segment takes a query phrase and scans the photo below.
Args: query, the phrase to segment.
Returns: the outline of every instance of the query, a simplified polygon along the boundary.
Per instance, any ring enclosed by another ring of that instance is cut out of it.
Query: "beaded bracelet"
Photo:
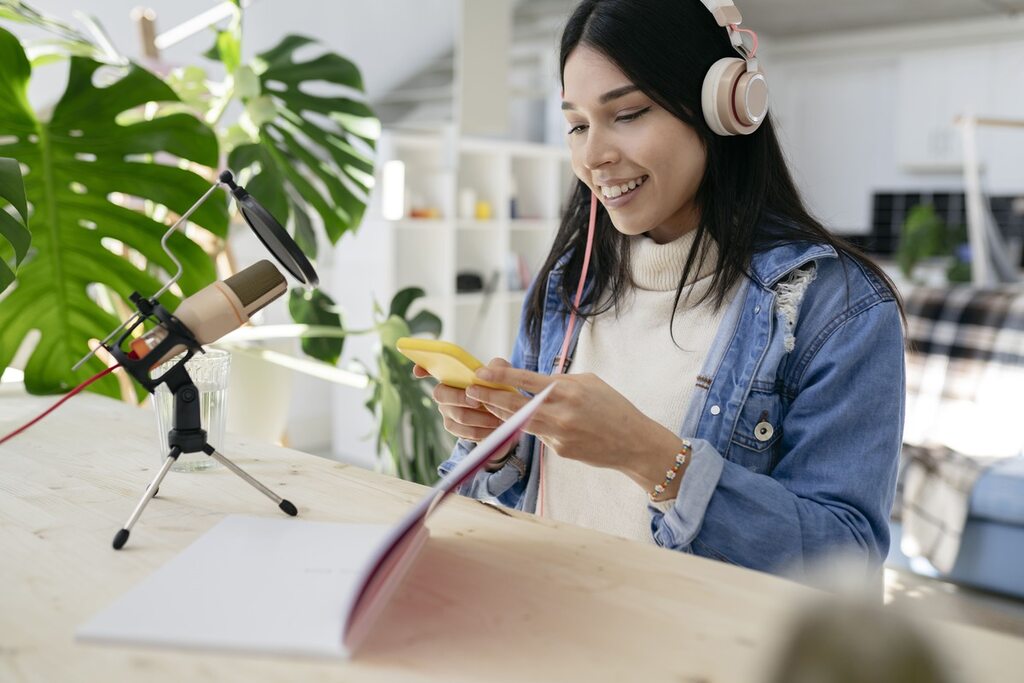
[[[665,477],[664,481],[660,484],[655,485],[654,489],[648,494],[651,501],[656,501],[658,496],[662,495],[666,490],[671,481],[675,479],[680,470],[689,458],[692,452],[692,448],[691,443],[687,440],[683,440],[682,445],[679,451],[676,455],[672,467],[666,471]]]

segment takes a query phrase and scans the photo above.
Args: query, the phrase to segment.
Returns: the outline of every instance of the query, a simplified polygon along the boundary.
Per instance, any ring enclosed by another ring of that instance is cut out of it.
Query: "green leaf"
[[[417,299],[425,296],[425,292],[422,288],[416,287],[409,287],[399,291],[392,299],[389,309],[389,315],[396,315],[404,319],[407,317],[408,310],[412,303]]]
[[[0,0],[0,19],[31,25],[57,37],[50,39],[42,39],[28,43],[28,51],[35,66],[74,56],[81,56],[112,64],[124,64],[127,60],[121,55],[112,53],[81,32],[65,22],[42,13],[20,0]],[[101,30],[97,22],[89,17],[84,17],[84,21],[96,30]]]
[[[945,223],[939,216],[931,204],[921,204],[911,208],[904,223],[896,256],[901,269],[906,276],[910,277],[915,265],[921,260],[937,256],[952,256],[954,246],[951,242],[949,231]]]
[[[66,391],[106,366],[96,358],[73,374],[70,367],[88,351],[88,339],[101,339],[120,322],[90,296],[90,290],[98,285],[125,299],[134,290],[150,296],[160,288],[162,280],[104,245],[104,239],[129,247],[151,265],[171,274],[176,269],[159,245],[166,226],[143,213],[143,199],[182,214],[211,186],[209,182],[186,168],[150,162],[153,156],[208,166],[217,165],[217,141],[212,131],[194,116],[175,114],[125,125],[117,123],[122,114],[152,102],[177,102],[175,93],[157,77],[132,64],[118,81],[101,88],[94,83],[102,64],[79,56],[71,59],[66,89],[48,121],[41,121],[28,105],[27,88],[32,69],[17,38],[0,28],[0,128],[7,137],[0,145],[0,156],[13,157],[26,166],[25,187],[31,213],[32,251],[20,267],[18,280],[0,303],[0,370],[8,365],[27,333],[36,328],[42,335],[26,366],[26,387],[34,394]],[[213,263],[197,244],[178,232],[168,242],[185,268],[179,286],[187,296],[215,279]],[[209,200],[192,215],[192,222],[222,237],[227,233],[227,202]],[[92,386],[102,393],[118,394],[116,379],[104,380]],[[172,310],[179,300],[168,293],[162,302]]]
[[[384,352],[390,351],[394,352],[396,341],[402,337],[410,336],[410,330],[408,325],[405,320],[397,316],[390,316],[386,321],[378,326],[379,335]]]
[[[226,70],[229,74],[235,72],[241,64],[241,47],[240,40],[229,30],[225,30],[217,32],[216,46],[220,60],[224,65]]]
[[[252,66],[259,79],[259,97],[243,97],[249,117],[260,129],[259,152],[251,149],[239,154],[232,153],[228,163],[237,174],[250,166],[255,178],[265,174],[273,175],[274,182],[265,184],[267,192],[261,196],[262,201],[287,206],[293,231],[304,230],[311,209],[332,245],[361,222],[373,181],[373,161],[370,155],[380,131],[380,123],[364,103],[345,97],[309,94],[309,88],[333,87],[361,93],[363,86],[358,68],[349,60],[328,51],[307,61],[295,61],[294,51],[315,42],[302,36],[286,36],[277,46],[259,55]]]
[[[302,251],[311,258],[315,258],[318,251],[316,236],[312,223],[308,214],[305,210],[301,202],[293,202],[291,206],[292,211],[289,225],[293,234],[297,244]]]
[[[28,228],[29,217],[25,190],[20,168],[14,159],[0,158],[0,238],[6,241],[13,251],[12,257],[8,256],[9,249],[0,240],[0,292],[4,291],[14,280],[17,267],[26,257],[31,241],[31,234]],[[8,202],[20,216],[21,221],[3,209],[4,201]]]
[[[289,310],[292,317],[296,322],[304,324],[342,327],[342,319],[330,297],[319,289],[307,290],[300,288],[294,288],[290,291],[289,302]],[[304,337],[301,341],[302,351],[310,356],[333,365],[337,363],[342,354],[344,338]]]
[[[431,335],[436,338],[440,337],[442,329],[442,322],[440,318],[431,312],[425,310],[420,312],[409,321],[410,332],[414,335],[426,333]]]

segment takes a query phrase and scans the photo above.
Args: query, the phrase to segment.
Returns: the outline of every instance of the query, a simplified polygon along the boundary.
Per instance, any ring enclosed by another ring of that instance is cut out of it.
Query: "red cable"
[[[104,377],[112,372],[121,365],[117,364],[106,369],[89,379],[85,381],[62,398],[56,403],[34,419],[10,433],[0,439],[0,445],[29,428],[52,412],[70,398],[78,393],[96,381]]]

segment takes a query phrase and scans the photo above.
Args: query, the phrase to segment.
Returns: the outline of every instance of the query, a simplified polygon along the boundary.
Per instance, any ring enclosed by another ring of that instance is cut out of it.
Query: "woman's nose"
[[[584,165],[591,171],[605,164],[617,161],[618,157],[617,151],[608,136],[595,131],[592,127],[588,134],[584,149],[583,160]]]

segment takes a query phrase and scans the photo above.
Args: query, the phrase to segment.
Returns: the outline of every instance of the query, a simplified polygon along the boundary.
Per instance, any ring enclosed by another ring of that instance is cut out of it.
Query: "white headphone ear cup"
[[[738,57],[726,57],[716,61],[709,70],[700,92],[700,101],[708,126],[719,135],[748,135],[757,130],[761,122],[749,123],[739,118],[736,108],[740,105],[736,98],[740,94],[744,94],[752,75],[746,69],[746,62]],[[756,72],[763,83],[764,74]],[[767,84],[765,84],[765,98],[767,98]]]
[[[722,85],[724,76],[728,70],[738,64],[745,64],[741,58],[727,57],[716,61],[709,70],[705,77],[702,88],[702,106],[705,119],[712,131],[719,135],[726,136],[735,134],[726,128],[724,117],[732,117],[731,112],[722,112],[719,104],[720,98],[719,91]]]

